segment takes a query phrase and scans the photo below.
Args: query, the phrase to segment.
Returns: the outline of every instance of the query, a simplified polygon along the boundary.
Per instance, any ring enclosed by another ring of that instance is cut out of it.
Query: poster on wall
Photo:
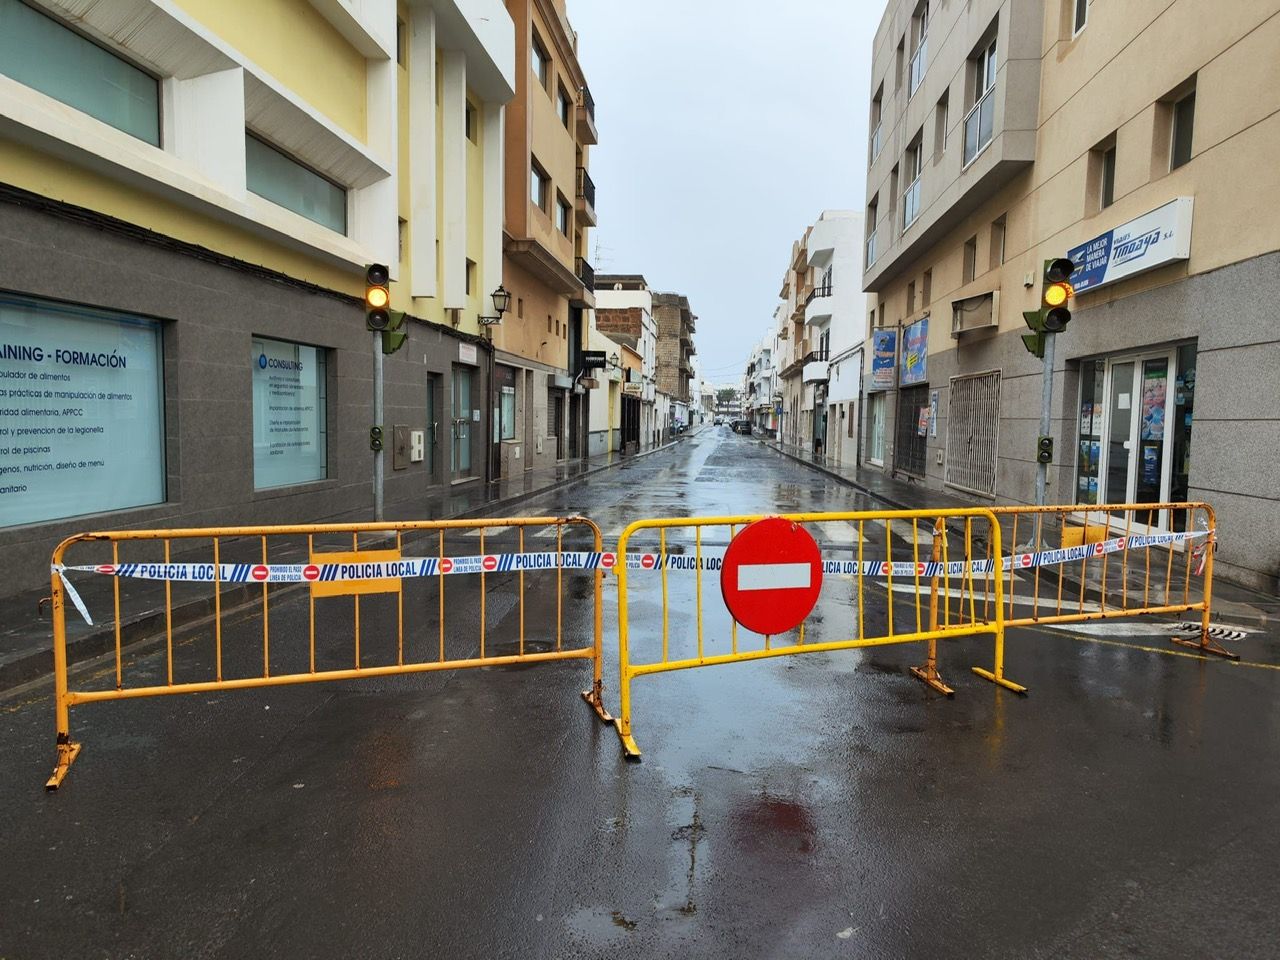
[[[926,317],[905,328],[903,338],[903,356],[900,380],[901,385],[912,385],[927,382],[928,317]]]
[[[873,347],[870,378],[868,386],[869,391],[891,390],[895,386],[894,377],[897,351],[896,342],[896,330],[875,330],[872,334]]]
[[[933,390],[930,394],[930,420],[929,435],[933,438],[937,438],[937,428],[939,401],[939,391]]]
[[[1157,367],[1151,365],[1144,370],[1142,403],[1141,440],[1162,440],[1164,436],[1165,409],[1167,397],[1167,375],[1163,366]]]
[[[323,350],[308,346],[256,337],[252,342],[254,475],[255,488],[261,489],[313,481],[326,477],[325,356]]]
[[[141,319],[16,297],[0,296],[0,526],[12,526],[163,502],[165,495],[162,362],[158,324]]]

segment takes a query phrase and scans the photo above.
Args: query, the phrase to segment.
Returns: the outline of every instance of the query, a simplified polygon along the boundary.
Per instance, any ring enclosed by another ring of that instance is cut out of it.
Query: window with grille
[[[995,495],[998,444],[999,402],[1001,376],[999,370],[986,373],[951,378],[949,394],[945,483],[978,494]]]

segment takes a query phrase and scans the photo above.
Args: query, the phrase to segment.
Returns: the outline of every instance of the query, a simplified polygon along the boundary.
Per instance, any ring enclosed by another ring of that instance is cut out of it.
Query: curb
[[[686,434],[666,444],[601,465],[539,487],[439,518],[443,520],[468,519],[505,510],[515,505],[657,453],[670,450],[693,435]],[[0,665],[0,692],[31,683],[52,674],[52,651],[51,646]],[[108,625],[67,639],[68,657],[74,664],[99,657],[113,650],[115,645],[115,626]],[[151,639],[164,630],[165,612],[160,608],[142,612],[126,619],[121,624],[122,648]],[[214,614],[214,602],[211,596],[191,600],[171,607],[172,625],[175,633]],[[222,611],[226,614],[260,598],[259,586],[247,584],[226,590],[221,595]]]

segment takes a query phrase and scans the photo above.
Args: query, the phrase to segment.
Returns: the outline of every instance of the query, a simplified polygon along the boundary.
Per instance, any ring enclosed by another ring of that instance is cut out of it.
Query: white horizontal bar
[[[782,564],[766,564],[740,565],[738,569],[738,579],[737,590],[748,591],[782,589],[808,589],[811,585],[811,565],[807,563],[784,563]]]

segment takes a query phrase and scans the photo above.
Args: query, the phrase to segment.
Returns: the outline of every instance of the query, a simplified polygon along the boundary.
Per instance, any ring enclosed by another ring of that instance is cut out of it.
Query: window
[[[540,85],[549,91],[551,74],[550,58],[543,43],[535,29],[532,36],[532,54],[531,63],[533,71]]]
[[[868,269],[875,263],[878,251],[876,247],[878,204],[878,195],[873,197],[867,208],[867,212],[865,221],[867,230],[864,269]]]
[[[994,37],[978,55],[971,59],[970,68],[974,82],[974,101],[964,120],[964,165],[968,166],[990,143],[993,135],[994,115],[994,98],[992,93],[995,83],[997,67],[997,41]]]
[[[329,229],[345,235],[347,226],[347,191],[294,159],[250,134],[246,134],[246,173],[248,190]]]
[[[921,290],[921,301],[923,307],[928,307],[932,301],[932,270],[928,269],[923,272]]]
[[[314,481],[327,477],[327,412],[326,355],[323,349],[255,336],[252,342],[251,360],[253,372],[252,406],[255,489],[263,489]]]
[[[531,160],[531,191],[530,198],[532,204],[545,212],[549,212],[548,207],[550,187],[550,180],[536,160]]]
[[[1173,123],[1169,169],[1174,170],[1190,161],[1192,154],[1192,147],[1196,92],[1192,88],[1191,92],[1175,103],[1173,107]]]
[[[572,219],[572,207],[562,195],[557,195],[557,208],[556,223],[557,229],[567,238],[570,234]]]
[[[559,86],[558,91],[557,108],[560,119],[563,125],[566,129],[570,129],[572,120],[572,100],[563,86]]]
[[[905,36],[900,41],[897,47],[895,61],[895,91],[900,90],[902,86],[905,55]]]
[[[0,73],[154,146],[160,146],[159,114],[159,84],[153,76],[52,18],[16,0],[0,0]]]
[[[522,319],[524,318],[523,298],[517,298],[517,318]]]
[[[477,111],[470,99],[467,99],[465,103],[465,133],[468,140],[473,143],[477,143],[478,130]]]
[[[5,527],[164,502],[165,496],[164,396],[160,325],[137,317],[0,293],[0,382],[5,384],[8,402],[0,405],[0,428],[6,438],[0,448],[0,526]],[[78,398],[73,401],[54,398],[55,392]]]
[[[904,231],[912,225],[920,213],[921,182],[920,184],[923,162],[922,128],[916,135],[906,152],[906,176],[908,183],[903,196],[903,227]]]
[[[899,191],[899,169],[896,164],[891,170],[890,179],[890,203],[889,218],[891,231],[894,229],[897,209],[897,199]],[[891,239],[893,235],[891,232]]]
[[[949,88],[938,101],[935,112],[934,150],[935,160],[945,153],[947,147],[949,120]]]
[[[991,226],[990,267],[994,269],[1002,265],[1005,261],[1006,214],[994,220]]]
[[[407,25],[403,19],[397,18],[396,25],[396,60],[398,65],[403,66],[407,66],[408,54],[408,36]]]
[[[909,315],[915,312],[916,285],[914,281],[908,281],[907,290],[907,302],[906,313]]]
[[[514,440],[516,435],[516,419],[515,386],[503,385],[501,389],[500,402],[500,436],[502,440]]]
[[[974,281],[976,274],[977,239],[975,235],[965,242],[963,253],[962,283],[966,283]]]
[[[1114,203],[1115,195],[1116,148],[1114,144],[1102,152],[1101,163],[1100,209],[1104,209]]]
[[[1074,6],[1073,15],[1072,38],[1076,36],[1085,28],[1087,21],[1089,0],[1071,0]]]
[[[917,13],[913,20],[914,45],[911,59],[908,92],[908,97],[912,96],[919,87],[927,68],[927,40],[929,13],[929,5],[928,0],[922,0]]]
[[[405,258],[408,224],[407,220],[403,218],[398,218],[398,261],[403,263]]]
[[[882,150],[882,122],[883,81],[871,102],[871,110],[870,123],[872,130],[870,137],[870,158],[873,163]]]
[[[468,258],[465,262],[465,295],[471,296],[476,289],[476,263],[472,260]]]

